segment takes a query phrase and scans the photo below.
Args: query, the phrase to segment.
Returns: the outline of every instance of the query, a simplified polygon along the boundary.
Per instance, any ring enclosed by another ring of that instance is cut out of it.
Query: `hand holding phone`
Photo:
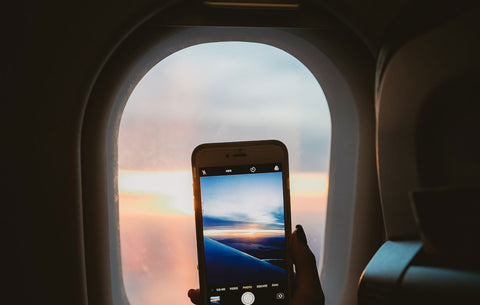
[[[288,176],[288,155],[285,145],[278,141],[262,141],[206,144],[198,146],[192,154],[192,167],[194,183],[195,210],[201,298],[204,304],[241,304],[245,305],[258,304],[288,304],[291,297],[292,275],[292,265],[287,254],[291,230]]]
[[[315,259],[313,254],[307,244],[305,233],[301,225],[297,225],[295,230],[290,237],[290,242],[289,255],[292,259],[296,272],[294,276],[294,284],[292,297],[289,304],[292,305],[324,305],[325,299],[319,278]],[[190,289],[188,292],[188,296],[193,304],[201,305],[205,304],[201,297],[201,293],[199,289]]]

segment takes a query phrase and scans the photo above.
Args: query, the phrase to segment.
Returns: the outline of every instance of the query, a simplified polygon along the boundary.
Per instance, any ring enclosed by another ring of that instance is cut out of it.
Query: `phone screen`
[[[288,284],[286,248],[285,216],[282,163],[262,164],[199,168],[200,187],[202,211],[206,280],[209,304],[288,304]]]

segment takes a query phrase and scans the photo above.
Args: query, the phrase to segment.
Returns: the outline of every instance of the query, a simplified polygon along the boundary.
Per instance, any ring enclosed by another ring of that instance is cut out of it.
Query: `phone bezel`
[[[285,232],[285,237],[286,249],[290,249],[291,219],[289,177],[288,154],[286,146],[281,142],[277,140],[263,140],[261,141],[227,142],[202,144],[196,147],[192,153],[192,168],[194,199],[195,219],[198,265],[199,279],[201,296],[205,304],[209,304],[207,291],[205,258],[203,228],[203,218],[201,202],[200,181],[199,168],[206,167],[231,166],[237,165],[258,164],[274,163],[278,162],[282,164],[282,176],[284,204]],[[287,253],[286,257],[287,267],[287,290],[288,300],[291,300],[292,295],[293,271],[292,262]]]

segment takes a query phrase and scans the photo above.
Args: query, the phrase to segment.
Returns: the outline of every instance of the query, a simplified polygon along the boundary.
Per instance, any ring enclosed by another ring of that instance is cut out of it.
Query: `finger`
[[[290,251],[292,260],[295,265],[296,272],[294,281],[295,289],[294,296],[291,303],[297,305],[314,304],[324,304],[324,297],[319,278],[317,266],[314,254],[312,252],[308,246],[304,230],[301,225],[297,225],[296,230],[292,233],[290,241],[291,243],[291,247]]]
[[[292,233],[291,240],[291,252],[292,260],[295,265],[296,275],[296,280],[307,283],[312,281],[315,282],[319,281],[318,278],[318,272],[315,257],[314,255],[308,246],[305,234],[301,225],[297,225],[297,229]]]
[[[201,297],[200,290],[198,289],[190,289],[188,292],[188,297],[190,298],[191,302],[198,305],[202,305]]]

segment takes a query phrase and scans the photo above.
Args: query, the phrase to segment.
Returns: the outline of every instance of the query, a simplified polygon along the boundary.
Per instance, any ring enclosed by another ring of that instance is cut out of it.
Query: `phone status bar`
[[[252,174],[274,172],[282,172],[282,167],[281,163],[271,163],[269,164],[242,165],[230,166],[212,167],[208,167],[200,168],[199,171],[200,177],[213,176],[227,175],[248,174]]]

